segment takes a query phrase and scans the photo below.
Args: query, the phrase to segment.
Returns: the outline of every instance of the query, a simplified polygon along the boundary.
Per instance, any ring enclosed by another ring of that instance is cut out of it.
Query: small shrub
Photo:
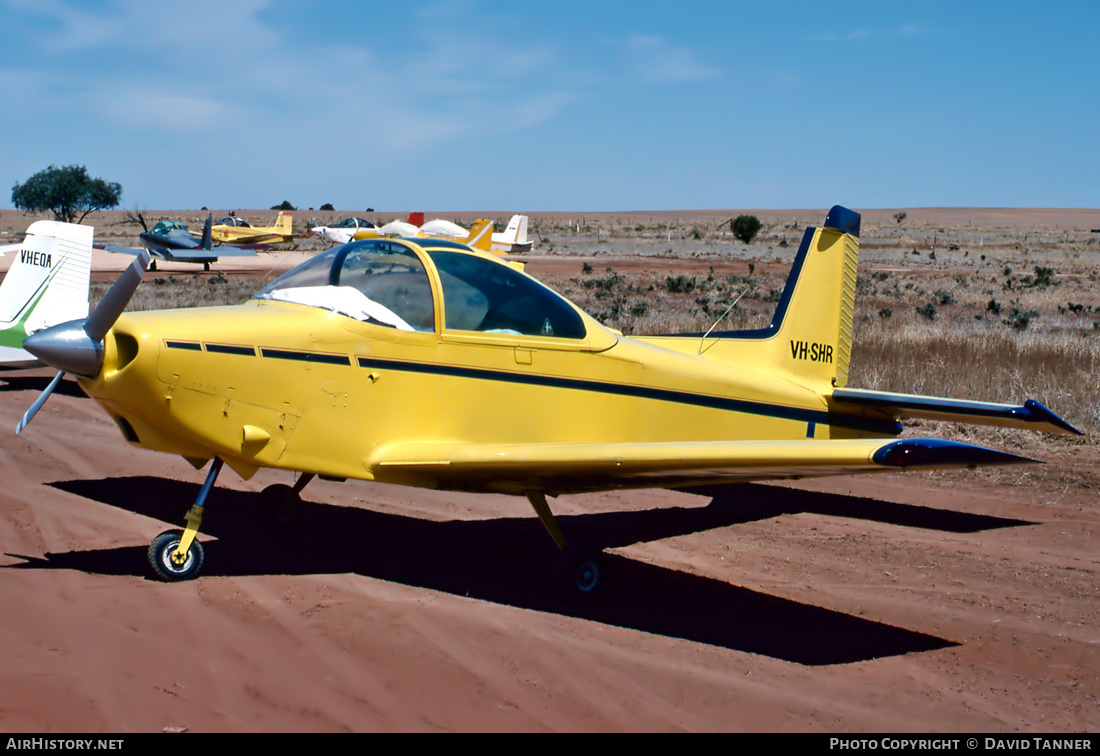
[[[749,244],[762,227],[762,223],[756,216],[750,215],[741,215],[731,221],[731,231],[736,238],[746,244]]]
[[[681,274],[673,277],[671,276],[666,277],[666,289],[671,293],[688,293],[692,291],[696,288],[696,278]]]
[[[933,303],[930,302],[925,305],[916,309],[917,313],[930,320],[934,319],[936,312],[936,308]]]
[[[1025,311],[1013,306],[1012,310],[1006,319],[1001,322],[1018,331],[1024,331],[1029,327],[1031,320],[1038,317],[1039,313],[1034,310],[1029,310]]]

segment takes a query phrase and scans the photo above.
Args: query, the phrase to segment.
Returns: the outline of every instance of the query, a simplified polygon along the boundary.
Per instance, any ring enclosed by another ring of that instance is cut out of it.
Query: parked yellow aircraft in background
[[[311,477],[354,478],[430,488],[525,495],[555,543],[564,551],[567,542],[546,498],[576,492],[1029,462],[1015,455],[948,440],[898,437],[901,417],[929,418],[1070,433],[1077,431],[1033,399],[1019,406],[847,389],[860,216],[835,206],[821,228],[807,229],[771,324],[760,330],[630,338],[605,327],[549,288],[493,255],[435,239],[368,239],[332,248],[284,274],[244,305],[121,314],[144,272],[145,261],[135,261],[88,318],[35,333],[24,348],[63,372],[71,372],[134,445],[184,456],[197,468],[213,462],[184,529],[161,533],[148,548],[152,569],[166,581],[194,578],[205,559],[197,534],[207,497],[224,463],[246,479],[263,466],[299,471],[297,484],[270,486],[263,494],[270,503],[294,502]],[[588,593],[600,583],[600,561],[586,553],[572,561],[575,588]],[[21,431],[49,394],[48,388],[19,423]]]
[[[280,211],[273,226],[264,227],[251,225],[246,221],[233,215],[224,218],[211,228],[211,234],[214,241],[239,245],[264,244],[272,244],[292,241],[294,237],[292,226],[292,214],[288,211]]]

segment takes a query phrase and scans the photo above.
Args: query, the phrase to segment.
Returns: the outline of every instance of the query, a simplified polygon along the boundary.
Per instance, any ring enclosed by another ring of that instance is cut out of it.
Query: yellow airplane
[[[603,326],[563,297],[495,256],[445,239],[367,239],[332,248],[284,274],[243,305],[121,314],[146,268],[137,259],[87,318],[38,332],[25,340],[24,348],[60,371],[73,373],[85,392],[103,406],[128,441],[141,447],[181,455],[198,469],[213,461],[184,528],[159,534],[148,549],[152,570],[165,581],[195,578],[205,557],[197,536],[206,499],[224,463],[247,480],[262,466],[301,472],[295,486],[271,485],[262,494],[267,505],[292,507],[312,477],[367,480],[446,490],[524,495],[567,560],[575,589],[588,594],[601,583],[599,554],[573,553],[547,502],[548,497],[578,492],[1019,463],[1030,459],[949,440],[898,437],[901,418],[929,418],[1070,433],[1076,430],[1033,399],[1020,406],[847,389],[860,216],[839,206],[832,209],[822,227],[807,229],[772,322],[761,330],[630,338]],[[50,393],[47,388],[18,424],[21,431]]]
[[[288,242],[293,240],[294,236],[292,229],[292,214],[287,211],[280,211],[273,226],[264,227],[252,226],[246,221],[235,216],[229,216],[224,218],[211,228],[211,234],[214,241],[239,245],[246,244],[268,244]]]

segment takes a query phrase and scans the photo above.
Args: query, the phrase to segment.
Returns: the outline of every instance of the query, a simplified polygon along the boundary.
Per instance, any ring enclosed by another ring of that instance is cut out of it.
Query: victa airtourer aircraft
[[[198,468],[213,461],[184,529],[159,534],[148,549],[152,569],[165,581],[194,578],[205,559],[197,534],[208,494],[224,463],[246,479],[265,466],[301,472],[295,486],[273,485],[263,494],[272,503],[294,501],[312,477],[353,478],[448,490],[525,495],[558,548],[573,557],[546,498],[573,492],[1020,463],[1030,461],[1011,454],[942,439],[900,438],[899,418],[918,417],[1072,433],[1077,431],[1033,399],[1019,406],[847,389],[861,216],[838,206],[830,210],[823,227],[806,230],[771,325],[759,330],[630,338],[605,327],[559,295],[497,256],[441,239],[370,239],[334,247],[286,273],[241,306],[121,314],[146,268],[141,259],[128,269],[87,319],[38,332],[26,340],[25,348],[62,372],[73,373],[86,393],[100,403],[132,444],[182,456]],[[581,553],[570,573],[577,589],[588,593],[601,582],[598,558]],[[22,430],[49,394],[48,388],[19,423]]]
[[[169,262],[182,262],[203,264],[205,270],[209,270],[211,264],[224,256],[256,256],[255,245],[225,245],[214,248],[212,236],[212,214],[205,221],[202,237],[195,237],[185,225],[177,221],[169,220],[158,221],[153,228],[142,232],[139,236],[143,249],[109,245],[102,245],[102,249],[112,252],[139,256],[147,251],[152,257]]]
[[[226,217],[210,228],[213,241],[238,245],[276,244],[293,241],[294,237],[292,226],[292,214],[288,211],[280,211],[273,226],[253,226],[243,219],[233,215]]]

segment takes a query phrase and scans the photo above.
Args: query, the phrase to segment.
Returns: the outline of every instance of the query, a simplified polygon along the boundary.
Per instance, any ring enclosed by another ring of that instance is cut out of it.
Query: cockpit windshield
[[[582,318],[570,304],[550,289],[507,266],[473,255],[439,249],[427,249],[428,254],[438,270],[443,290],[446,329],[521,335],[535,335],[574,339],[584,339],[586,331]]]
[[[186,228],[183,224],[176,221],[161,220],[157,222],[149,232],[151,234],[157,236],[165,236],[170,232],[177,229],[186,230]]]
[[[259,292],[255,298],[291,302],[329,310],[360,320],[402,330],[432,332],[435,328],[435,309],[429,275],[417,254],[408,245],[394,240],[375,239],[349,243],[320,254],[287,273]],[[441,281],[446,330],[573,339],[584,339],[587,332],[581,315],[568,301],[533,279],[497,261],[475,255],[461,245],[436,240],[423,246]]]
[[[423,264],[412,250],[402,245],[384,240],[371,240],[337,247],[313,258],[285,274],[259,292],[255,298],[292,302],[330,310],[363,321],[407,331],[433,331],[435,326],[434,307],[429,280]]]

